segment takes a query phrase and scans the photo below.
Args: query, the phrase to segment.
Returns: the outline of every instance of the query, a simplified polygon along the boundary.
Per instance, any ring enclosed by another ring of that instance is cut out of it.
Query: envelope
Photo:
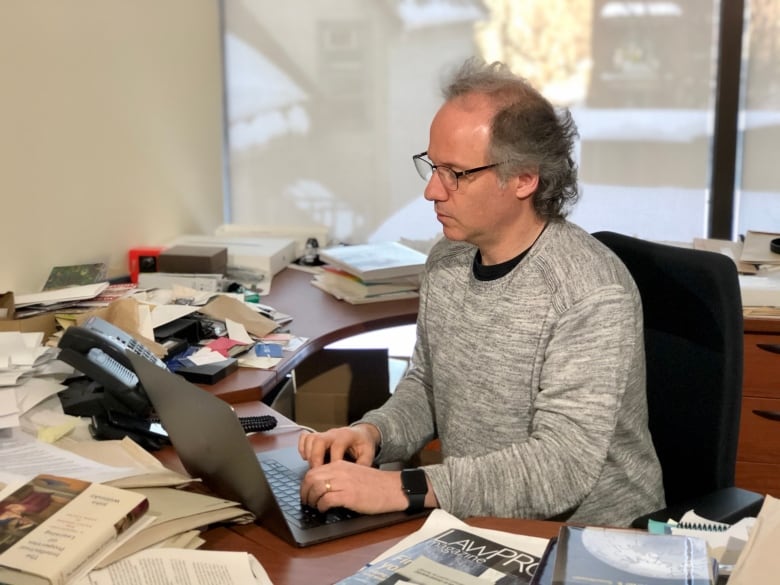
[[[276,329],[278,325],[275,321],[257,313],[240,301],[225,295],[220,295],[199,310],[200,312],[216,320],[223,321],[230,319],[242,324],[247,332],[257,337],[262,337],[270,333]]]

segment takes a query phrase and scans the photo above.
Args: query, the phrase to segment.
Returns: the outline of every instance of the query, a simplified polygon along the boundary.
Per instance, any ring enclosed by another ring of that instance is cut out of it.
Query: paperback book
[[[599,583],[605,585],[633,584],[640,585],[713,585],[716,574],[714,559],[710,556],[706,542],[702,539],[685,535],[655,534],[634,530],[598,527],[563,526],[560,530],[554,554],[546,568],[552,568],[550,579],[540,579],[541,574],[537,576],[537,582],[555,585],[575,585]]]
[[[358,277],[364,282],[369,282],[392,278],[414,276],[421,274],[428,256],[399,242],[381,242],[374,243],[331,247],[321,250],[319,256],[323,261]]]
[[[117,540],[118,536],[136,523],[148,511],[148,501],[143,494],[102,484],[51,475],[39,475],[17,489],[0,502],[0,583],[11,585],[63,585],[92,566]]]
[[[341,291],[338,291],[331,287],[325,285],[317,279],[312,279],[311,284],[323,291],[330,294],[336,298],[355,305],[397,300],[418,298],[419,294],[418,290],[414,290],[395,292],[365,296],[352,296]]]
[[[330,293],[337,298],[349,300],[367,299],[384,295],[419,291],[419,276],[403,277],[392,279],[365,282],[358,277],[343,270],[328,267],[314,277],[314,281],[318,287]]]
[[[424,540],[368,566],[340,582],[336,585],[387,585],[413,582],[420,585],[443,582],[461,585],[472,583],[476,576],[480,583],[491,583],[503,585],[529,584],[541,558],[537,554],[507,546],[480,536],[463,529],[453,528]]]

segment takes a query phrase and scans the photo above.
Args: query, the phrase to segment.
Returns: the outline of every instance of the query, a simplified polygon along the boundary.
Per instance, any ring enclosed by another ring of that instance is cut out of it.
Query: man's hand
[[[324,464],[327,460],[332,463],[343,460],[348,457],[356,463],[362,466],[371,466],[375,456],[380,437],[378,429],[371,424],[360,424],[355,426],[335,428],[322,433],[304,433],[300,434],[298,449],[302,458],[308,462],[311,468],[315,468]]]
[[[333,507],[344,507],[359,513],[368,514],[405,510],[408,506],[408,500],[402,489],[399,471],[385,471],[341,460],[314,467],[307,472],[301,485],[301,496],[302,502],[323,512]]]

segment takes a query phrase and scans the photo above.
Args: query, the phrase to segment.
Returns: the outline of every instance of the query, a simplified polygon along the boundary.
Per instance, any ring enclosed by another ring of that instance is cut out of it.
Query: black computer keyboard
[[[356,517],[360,514],[344,508],[333,508],[324,513],[312,507],[302,503],[300,497],[300,480],[292,471],[278,461],[270,460],[263,460],[261,464],[267,479],[275,496],[285,516],[297,526],[301,528],[310,528],[341,521],[347,519]]]

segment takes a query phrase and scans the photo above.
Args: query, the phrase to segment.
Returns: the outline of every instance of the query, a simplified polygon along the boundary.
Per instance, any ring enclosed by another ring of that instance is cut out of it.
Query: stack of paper
[[[358,245],[333,247],[321,250],[319,256],[327,265],[315,275],[312,284],[338,298],[354,304],[417,297],[420,278],[428,256],[396,241]]]
[[[152,547],[163,548],[174,545],[178,548],[198,548],[202,542],[198,537],[199,530],[218,522],[250,523],[255,517],[236,502],[203,494],[167,487],[133,488],[131,491],[139,493],[146,497],[149,503],[149,514],[155,517],[154,521],[120,546],[98,563],[97,568],[106,566],[141,550]]]
[[[9,331],[0,333],[0,428],[11,428],[20,426],[20,417],[43,400],[55,394],[64,388],[55,377],[57,368],[50,368],[57,355],[55,348],[43,346],[43,332],[28,332]]]
[[[419,277],[415,276],[369,281],[363,281],[358,277],[345,271],[326,266],[320,273],[315,275],[312,284],[338,298],[354,304],[384,300],[403,298],[413,298],[417,296],[419,287]]]

